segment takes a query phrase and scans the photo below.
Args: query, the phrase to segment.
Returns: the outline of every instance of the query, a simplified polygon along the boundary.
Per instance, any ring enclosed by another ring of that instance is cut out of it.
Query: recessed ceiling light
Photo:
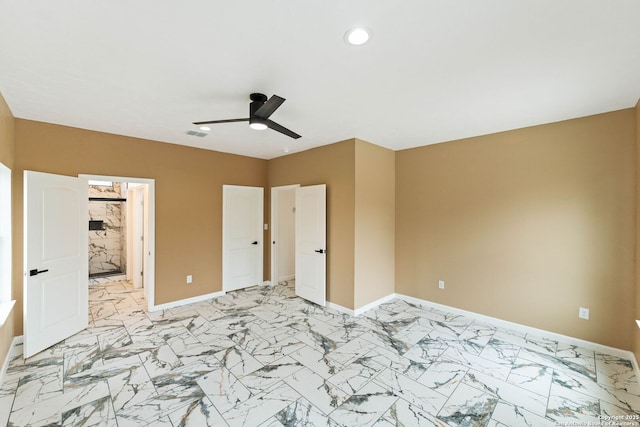
[[[358,46],[364,44],[369,40],[370,36],[370,32],[366,29],[362,27],[355,27],[345,32],[344,39],[347,44]]]
[[[283,151],[285,153],[289,153],[290,151],[291,150],[287,147],[288,148],[284,148]]]
[[[206,126],[202,126],[198,129],[205,131],[210,131],[211,129],[211,128]]]

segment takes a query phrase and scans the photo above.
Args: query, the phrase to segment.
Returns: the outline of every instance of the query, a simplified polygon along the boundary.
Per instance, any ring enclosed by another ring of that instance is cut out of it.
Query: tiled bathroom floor
[[[602,416],[626,415],[625,421],[640,424],[640,388],[630,360],[497,327],[462,316],[394,300],[355,318],[315,306],[295,297],[291,284],[245,289],[211,300],[160,312],[145,313],[142,293],[125,282],[90,287],[90,328],[28,360],[22,360],[20,345],[15,349],[0,394],[0,425],[21,426],[59,425],[68,426],[301,426],[558,426],[573,422],[599,426]]]

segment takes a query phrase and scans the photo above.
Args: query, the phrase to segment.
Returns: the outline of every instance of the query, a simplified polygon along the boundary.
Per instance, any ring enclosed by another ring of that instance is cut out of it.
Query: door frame
[[[148,188],[146,184],[142,184],[127,189],[127,250],[127,266],[126,270],[127,280],[131,282],[135,288],[143,288],[146,293],[145,278],[146,274],[144,270],[145,253],[144,242],[148,240],[146,233],[145,208],[145,196]],[[139,276],[142,272],[142,277]]]
[[[278,285],[278,267],[279,247],[281,247],[273,242],[277,239],[279,211],[278,207],[279,197],[279,192],[283,190],[293,190],[300,187],[300,184],[292,184],[283,186],[271,187],[270,216],[271,223],[270,238],[270,257],[271,271],[270,280],[272,285]]]
[[[145,233],[148,229],[147,238],[144,243],[145,253],[148,255],[143,259],[144,265],[145,279],[144,283],[145,287],[145,296],[148,304],[147,311],[153,311],[156,309],[155,300],[155,179],[149,178],[125,177],[117,176],[86,174],[79,174],[78,177],[90,180],[100,180],[105,181],[147,184],[148,195],[145,191],[145,219],[147,220],[145,224]]]

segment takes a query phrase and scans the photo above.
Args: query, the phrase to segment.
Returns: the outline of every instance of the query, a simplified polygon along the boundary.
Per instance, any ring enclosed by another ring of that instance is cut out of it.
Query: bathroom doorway
[[[88,180],[89,188],[89,284],[101,284],[117,281],[130,281],[135,288],[143,288],[149,311],[153,311],[155,306],[154,291],[154,272],[155,258],[154,253],[155,231],[155,183],[154,179],[109,176],[79,175]]]
[[[127,246],[126,231],[128,227],[127,204],[127,182],[122,182],[95,180],[88,180],[89,204],[89,264],[88,268],[90,284],[94,284],[100,282],[124,280],[127,270]]]

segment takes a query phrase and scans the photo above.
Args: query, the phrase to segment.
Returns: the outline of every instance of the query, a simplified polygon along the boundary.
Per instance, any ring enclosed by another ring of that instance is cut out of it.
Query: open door
[[[223,185],[223,291],[230,291],[262,284],[263,276],[263,187],[254,187]]]
[[[24,356],[27,358],[86,328],[88,324],[88,187],[86,179],[26,171],[24,177]]]
[[[322,306],[326,306],[326,184],[295,188],[295,228],[296,232],[295,251],[295,289],[296,295]]]

